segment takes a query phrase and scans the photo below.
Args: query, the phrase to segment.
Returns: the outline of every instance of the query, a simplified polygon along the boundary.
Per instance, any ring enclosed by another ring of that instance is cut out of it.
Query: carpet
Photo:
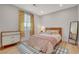
[[[60,46],[56,48],[55,51],[56,54],[68,54],[69,53],[68,49],[61,46]]]

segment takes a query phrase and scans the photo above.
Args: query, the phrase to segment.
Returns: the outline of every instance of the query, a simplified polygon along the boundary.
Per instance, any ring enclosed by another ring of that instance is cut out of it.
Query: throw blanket
[[[32,35],[34,36],[30,37],[29,41],[28,39],[27,42],[31,47],[32,47],[44,53],[52,53],[54,50],[55,45],[60,41],[57,41],[57,39],[53,37],[44,35]]]

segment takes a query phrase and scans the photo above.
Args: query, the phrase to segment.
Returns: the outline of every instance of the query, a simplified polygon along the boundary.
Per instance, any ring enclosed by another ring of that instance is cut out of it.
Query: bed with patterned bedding
[[[36,53],[34,54],[44,53],[48,54],[49,53],[53,53],[54,51],[54,49],[56,46],[61,40],[62,39],[57,40],[57,39],[51,36],[46,35],[42,34],[38,34],[40,35],[34,35],[31,37],[30,38],[30,39],[25,42],[22,43],[19,47],[23,53],[30,53],[28,54],[33,53],[33,54]]]
[[[31,51],[30,53],[46,53],[46,54],[49,54],[54,52],[55,47],[61,42],[61,38],[62,38],[61,35],[58,34],[58,33],[55,33],[51,35],[50,34],[46,34],[47,33],[37,34],[37,35],[33,35],[30,38],[30,39],[23,43],[23,46],[25,46],[26,48],[25,50],[27,50],[27,51]],[[59,29],[59,28],[56,28]],[[24,50],[24,49],[23,50]]]

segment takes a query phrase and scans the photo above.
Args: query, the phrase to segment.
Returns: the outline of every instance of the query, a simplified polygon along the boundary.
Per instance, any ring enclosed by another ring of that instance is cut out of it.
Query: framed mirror
[[[78,21],[72,21],[70,24],[70,28],[69,37],[69,41],[71,41],[71,43],[76,44],[77,44],[78,32]]]

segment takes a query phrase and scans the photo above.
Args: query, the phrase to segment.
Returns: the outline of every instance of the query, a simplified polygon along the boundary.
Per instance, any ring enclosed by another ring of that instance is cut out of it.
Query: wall
[[[78,22],[79,20],[79,4],[78,6],[78,10],[77,8],[78,14],[77,12],[78,18]],[[79,41],[79,32],[78,33],[78,43]],[[79,31],[79,27],[78,26],[78,31]],[[79,43],[78,44],[79,46]]]
[[[0,5],[0,32],[3,31],[17,31],[18,29],[18,9],[16,7],[9,5]]]
[[[8,5],[0,5],[0,32],[3,31],[14,31],[18,30],[18,9],[15,7]]]
[[[42,20],[42,26],[49,27],[62,27],[63,34],[63,38],[67,41],[68,40],[69,32],[70,21],[76,21],[78,17],[77,16],[77,7],[72,7],[74,8],[69,8],[64,10],[58,11],[54,13],[49,14],[42,16],[40,17],[42,17],[41,22]]]
[[[41,17],[37,15],[34,15],[34,22],[35,30],[35,34],[38,34],[40,32],[41,22]]]

